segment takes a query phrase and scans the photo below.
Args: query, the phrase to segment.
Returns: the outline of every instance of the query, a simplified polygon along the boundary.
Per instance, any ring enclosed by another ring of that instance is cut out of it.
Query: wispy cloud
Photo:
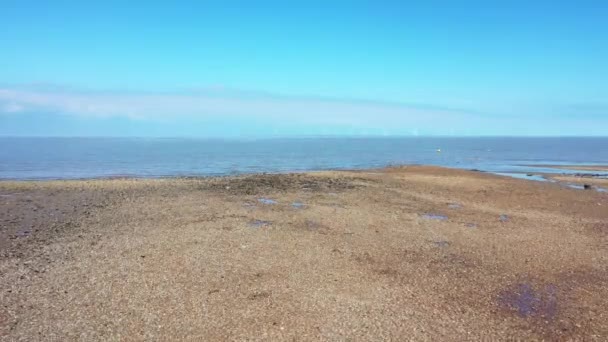
[[[373,132],[377,134],[420,135],[434,134],[451,135],[608,135],[608,117],[603,104],[554,105],[539,107],[529,106],[522,108],[515,103],[505,107],[515,111],[517,115],[484,114],[479,109],[465,110],[457,108],[444,108],[431,105],[413,105],[352,99],[330,99],[318,97],[288,96],[260,92],[225,89],[220,87],[168,92],[100,91],[46,85],[42,86],[0,86],[0,115],[42,114],[49,115],[73,116],[82,119],[101,119],[118,117],[133,121],[136,126],[138,121],[168,123],[218,125],[218,133],[226,127],[238,128],[253,124],[260,126],[288,128],[290,132],[306,133],[319,132],[330,134],[337,132]]]
[[[17,113],[22,111],[25,109],[21,105],[9,102],[2,105],[1,109],[0,107],[0,112],[9,113]]]
[[[359,100],[342,100],[306,97],[285,96],[262,93],[238,91],[222,89],[207,89],[192,91],[155,93],[143,92],[127,92],[81,91],[52,88],[5,87],[0,89],[0,112],[37,112],[65,114],[88,117],[109,117],[120,116],[140,120],[169,120],[182,117],[193,118],[244,118],[265,120],[277,120],[294,123],[326,125],[344,125],[373,128],[390,127],[397,125],[409,125],[411,129],[440,120],[445,123],[455,122],[469,115],[465,111]]]

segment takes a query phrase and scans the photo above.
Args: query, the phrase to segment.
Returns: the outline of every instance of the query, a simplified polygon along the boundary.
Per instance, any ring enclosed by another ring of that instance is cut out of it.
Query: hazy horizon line
[[[339,139],[346,138],[361,138],[384,139],[409,138],[415,139],[420,138],[536,138],[540,139],[545,138],[591,138],[608,139],[608,135],[375,135],[353,134],[346,134],[342,135],[338,134],[300,135],[280,135],[272,136],[264,135],[257,136],[253,135],[235,136],[190,136],[186,135],[182,136],[147,136],[139,135],[135,136],[119,135],[114,136],[108,135],[91,135],[87,136],[69,135],[4,135],[0,134],[0,138],[55,138],[78,139],[180,139],[203,140],[234,140],[249,139],[262,140],[285,139],[304,139],[327,138],[335,138]]]

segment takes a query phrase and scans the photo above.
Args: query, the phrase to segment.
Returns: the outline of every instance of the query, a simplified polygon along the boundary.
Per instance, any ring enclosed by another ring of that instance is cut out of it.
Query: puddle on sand
[[[305,204],[301,202],[294,202],[291,204],[293,208],[298,209],[303,209],[305,206]]]
[[[271,199],[265,198],[259,198],[258,201],[259,202],[263,204],[270,205],[278,204],[277,203],[277,201]]]
[[[307,229],[312,230],[316,230],[321,228],[322,226],[319,222],[312,220],[306,220],[305,224]]]
[[[438,220],[443,221],[448,220],[448,217],[444,215],[438,214],[428,213],[421,216],[425,219],[434,220]]]
[[[28,237],[31,233],[31,231],[29,230],[20,230],[15,233],[15,237],[21,238],[26,237]]]
[[[566,186],[573,189],[582,190],[591,190],[593,189],[597,191],[598,192],[604,193],[608,192],[608,189],[600,187],[590,185],[586,184],[583,185],[570,183],[566,183],[565,186]]]
[[[19,195],[23,193],[19,192],[17,193],[10,193],[0,194],[0,197],[7,198],[13,197]]]
[[[581,190],[585,190],[585,189],[584,185],[574,184],[569,183],[565,185],[568,187],[574,189]]]
[[[535,181],[544,182],[548,182],[549,180],[544,177],[545,176],[530,173],[508,172],[496,172],[495,174],[499,175],[518,179],[522,179]]]
[[[434,241],[434,244],[439,247],[446,247],[450,245],[451,244],[447,241],[443,240],[438,240],[440,241]]]
[[[550,284],[537,291],[528,283],[522,283],[515,286],[515,288],[507,290],[501,293],[499,300],[501,305],[509,309],[516,311],[519,316],[523,318],[530,317],[541,317],[549,320],[555,318],[557,311],[557,295],[556,287]]]
[[[449,205],[448,203],[448,208],[453,209],[461,209],[462,207],[462,205],[457,203],[450,203]]]
[[[509,220],[509,216],[505,214],[501,214],[499,217],[499,221],[502,222],[508,222]]]
[[[249,224],[250,227],[255,228],[259,228],[267,226],[270,226],[272,223],[272,221],[262,220],[256,220],[258,219],[251,221]]]

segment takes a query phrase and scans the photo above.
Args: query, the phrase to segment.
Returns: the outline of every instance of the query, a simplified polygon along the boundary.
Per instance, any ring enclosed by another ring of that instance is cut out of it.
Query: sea
[[[581,172],[531,166],[536,165],[594,165],[608,165],[608,138],[570,137],[562,138],[480,137],[402,137],[317,137],[295,138],[241,139],[149,138],[112,138],[0,137],[0,180],[19,180],[80,179],[124,177],[142,177],[146,178],[232,175],[252,173],[278,173],[326,170],[361,169],[379,168],[394,165],[416,164],[433,165],[465,169],[471,169],[515,176],[531,172]]]

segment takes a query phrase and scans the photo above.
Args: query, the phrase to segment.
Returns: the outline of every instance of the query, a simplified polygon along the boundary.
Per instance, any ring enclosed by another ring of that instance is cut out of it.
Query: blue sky
[[[137,136],[200,136],[204,137],[346,135],[608,135],[608,1],[600,1],[324,1],[54,1],[0,0],[0,135]]]

